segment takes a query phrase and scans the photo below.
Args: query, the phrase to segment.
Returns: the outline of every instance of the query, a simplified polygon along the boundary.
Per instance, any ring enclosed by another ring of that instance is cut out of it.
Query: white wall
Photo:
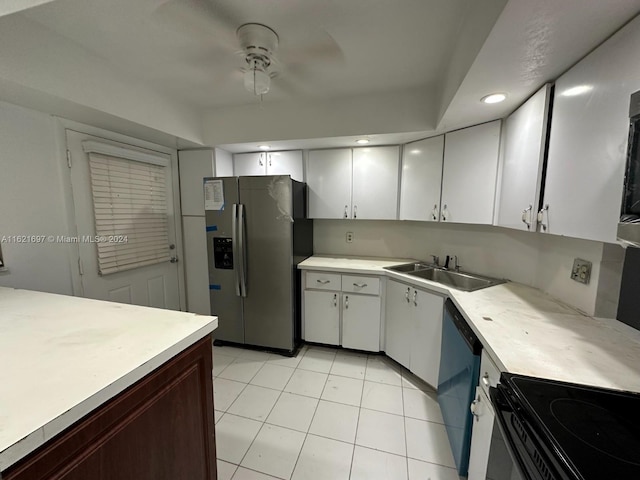
[[[21,235],[68,235],[64,189],[62,181],[65,165],[58,155],[53,118],[41,113],[0,102],[0,159],[2,184],[0,188],[0,236]],[[5,262],[10,272],[0,273],[0,285],[72,295],[72,284],[67,245],[54,243],[34,244],[5,243],[1,245]]]
[[[18,14],[0,18],[0,86],[0,99],[16,103],[30,101],[29,106],[50,113],[63,109],[66,118],[82,122],[87,122],[88,111],[92,111],[97,120],[112,122],[111,116],[199,144],[202,144],[202,121],[199,111],[150,88],[141,81],[115,69],[106,59],[98,57],[82,46]],[[134,133],[120,131],[126,134]]]
[[[314,253],[329,255],[374,256],[430,260],[430,254],[439,255],[442,264],[446,255],[457,255],[461,269],[468,271],[511,280],[536,287],[558,298],[588,314],[594,314],[599,293],[600,264],[603,257],[603,243],[525,232],[489,226],[483,226],[392,221],[314,220]],[[593,262],[592,281],[586,286],[570,279],[571,267],[576,256]],[[604,316],[615,316],[614,306],[608,303],[598,313]],[[346,243],[345,236],[347,231],[354,232],[354,241],[350,244]],[[611,297],[617,297],[614,285]]]
[[[204,116],[204,142],[210,145],[218,145],[236,143],[304,139],[370,134],[385,134],[403,132],[427,131],[435,128],[436,109],[435,100],[435,89],[421,88],[399,92],[357,96],[345,98],[320,101],[292,102],[272,102],[256,103],[243,106],[212,109],[207,111]]]

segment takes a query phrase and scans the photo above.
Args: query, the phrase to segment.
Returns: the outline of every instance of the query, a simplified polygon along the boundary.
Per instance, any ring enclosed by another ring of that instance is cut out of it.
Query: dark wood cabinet
[[[114,398],[97,409],[3,473],[3,480],[216,480],[216,463],[212,377],[212,339],[208,336],[172,359]]]

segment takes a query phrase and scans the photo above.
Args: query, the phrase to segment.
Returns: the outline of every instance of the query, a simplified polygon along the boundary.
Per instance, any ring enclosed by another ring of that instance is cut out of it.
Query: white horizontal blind
[[[91,184],[96,228],[98,265],[99,273],[104,275],[167,261],[170,259],[169,247],[166,190],[166,166],[131,160],[98,153],[90,152],[89,157]]]

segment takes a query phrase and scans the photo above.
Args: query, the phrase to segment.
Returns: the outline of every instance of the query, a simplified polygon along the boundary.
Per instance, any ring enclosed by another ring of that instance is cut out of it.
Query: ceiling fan
[[[344,65],[344,53],[330,34],[313,23],[314,18],[305,8],[304,1],[287,3],[286,8],[278,9],[263,0],[167,0],[154,11],[153,17],[168,28],[181,31],[203,45],[214,46],[219,58],[231,59],[240,56],[244,59],[242,67],[244,87],[255,95],[265,95],[271,88],[271,80],[277,77],[278,88],[285,91],[296,92],[303,90],[318,76],[318,70],[328,65]],[[282,32],[282,38],[277,34],[275,29],[265,24],[277,25]],[[286,16],[273,12],[286,12]]]

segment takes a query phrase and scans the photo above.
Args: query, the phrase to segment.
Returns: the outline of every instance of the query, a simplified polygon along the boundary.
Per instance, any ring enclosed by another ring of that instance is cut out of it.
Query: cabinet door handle
[[[259,157],[259,166],[264,166],[263,158],[263,154],[260,154]]]
[[[437,204],[434,204],[434,206],[432,212],[432,220],[436,221],[438,217],[437,216],[438,213]]]
[[[414,290],[413,299],[414,306],[415,306],[419,305],[417,303],[417,290]]]
[[[482,377],[482,382],[485,386],[489,387],[490,385],[489,377],[488,373],[485,373]]]
[[[325,280],[317,279],[317,283],[324,285],[329,284],[330,282],[329,280]]]
[[[409,295],[410,293],[410,288],[408,287],[406,291],[405,296],[407,303],[411,302],[410,301]]]
[[[357,205],[354,205],[353,210],[353,218],[356,219],[357,217]]]
[[[333,306],[336,307],[337,307],[337,294],[334,294],[333,301]]]
[[[470,410],[473,416],[474,416],[477,422],[479,419],[478,405],[479,401],[478,399],[474,399],[471,404],[470,406]]]
[[[359,284],[357,283],[353,283],[353,286],[360,288],[364,288],[368,286],[366,283]]]
[[[272,155],[270,154],[268,154],[268,166],[271,167],[272,165]]]
[[[548,219],[549,205],[547,204],[538,212],[537,219],[538,223],[541,227],[543,231],[546,231],[548,227]],[[544,213],[546,212],[547,214],[547,224],[543,223],[544,217]]]
[[[522,222],[526,224],[528,231],[531,227],[531,223],[532,205],[529,205],[528,208],[527,208],[522,211]]]
[[[345,205],[344,212],[344,218],[347,219],[348,217],[348,205]]]
[[[348,295],[346,296],[345,297],[345,309],[348,309],[349,307],[349,299]]]
[[[444,204],[441,215],[441,220],[443,221],[447,221],[448,217],[448,213],[447,206],[448,205]]]

